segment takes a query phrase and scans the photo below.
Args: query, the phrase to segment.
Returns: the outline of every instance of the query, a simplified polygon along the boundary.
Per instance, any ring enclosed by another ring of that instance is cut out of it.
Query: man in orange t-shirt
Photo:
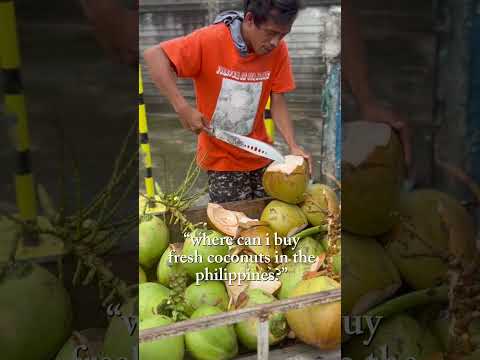
[[[250,199],[265,196],[261,180],[265,168],[272,161],[237,148],[208,135],[204,128],[218,128],[270,143],[263,120],[263,111],[271,94],[271,114],[279,131],[289,146],[291,153],[305,157],[311,166],[310,156],[296,143],[292,124],[288,112],[284,93],[294,90],[295,86],[287,46],[283,39],[290,31],[299,9],[299,0],[245,0],[244,13],[231,11],[220,14],[212,25],[197,30],[186,36],[164,42],[146,50],[144,56],[152,79],[162,94],[168,98],[184,127],[198,134],[197,164],[208,173],[210,198],[214,203]],[[176,84],[176,76],[183,78],[192,78],[194,82],[197,108],[192,108],[181,94]]]

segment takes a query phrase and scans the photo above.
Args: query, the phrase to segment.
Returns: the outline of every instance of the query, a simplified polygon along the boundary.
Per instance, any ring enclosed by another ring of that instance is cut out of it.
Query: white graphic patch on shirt
[[[257,72],[242,72],[236,71],[226,68],[222,66],[218,66],[216,74],[221,76],[235,80],[254,82],[261,81],[270,80],[271,71]]]
[[[216,107],[212,119],[212,127],[233,132],[240,135],[249,135],[252,131],[262,91],[263,82],[241,82],[230,79],[223,78],[220,93],[218,97]]]

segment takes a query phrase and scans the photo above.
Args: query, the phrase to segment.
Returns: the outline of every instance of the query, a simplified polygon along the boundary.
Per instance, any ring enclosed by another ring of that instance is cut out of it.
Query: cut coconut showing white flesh
[[[366,236],[376,236],[388,232],[392,227],[397,219],[394,215],[398,210],[398,205],[401,194],[405,174],[404,167],[402,146],[398,136],[389,126],[381,123],[359,121],[345,124],[343,132],[342,151],[342,228],[354,234]]]
[[[284,162],[275,162],[268,166],[263,176],[262,181],[265,190],[268,195],[276,199],[292,204],[298,204],[304,200],[304,196],[309,180],[309,176],[307,163],[303,157],[294,155],[287,155]]]
[[[304,158],[300,156],[292,155],[287,155],[284,162],[275,161],[268,167],[267,171],[273,171],[271,172],[279,171],[287,175],[289,175],[293,173],[297,167],[302,166],[304,162]]]
[[[378,147],[386,146],[390,141],[392,133],[388,125],[381,123],[358,121],[349,123],[344,129],[344,139],[349,141],[345,143],[343,150],[343,159],[354,166],[358,166],[368,159],[369,155]]]

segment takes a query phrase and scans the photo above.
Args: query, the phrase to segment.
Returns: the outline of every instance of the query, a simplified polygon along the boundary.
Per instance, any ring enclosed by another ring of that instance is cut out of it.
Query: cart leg
[[[264,316],[259,319],[257,327],[257,348],[258,360],[268,360],[269,354],[269,325],[268,316]]]
[[[13,1],[2,1],[0,4],[0,56],[1,66],[5,79],[5,104],[6,112],[15,116],[16,120],[16,134],[15,143],[17,154],[17,171],[15,177],[16,195],[17,205],[21,219],[30,223],[34,223],[37,215],[33,177],[31,171],[30,150],[27,115],[20,72],[20,56],[17,39],[15,10]],[[38,245],[38,237],[29,232],[25,232],[23,238],[23,243],[32,246]]]
[[[18,211],[22,221],[32,225],[37,224],[37,201],[31,164],[30,143],[28,124],[28,119],[21,77],[21,59],[18,41],[15,8],[13,0],[0,0],[0,67],[5,79],[5,112],[15,117],[15,144],[17,155],[17,168],[15,176],[16,199]],[[16,259],[28,259],[32,258],[39,259],[58,255],[64,253],[63,242],[57,239],[46,240],[39,237],[37,232],[24,229],[17,248]]]
[[[154,196],[154,184],[152,170],[152,162],[150,145],[148,135],[148,130],[146,112],[145,104],[143,98],[143,81],[142,77],[141,66],[139,66],[139,129],[141,148],[144,154],[144,164],[146,169],[145,178],[145,184],[147,196],[151,200]]]

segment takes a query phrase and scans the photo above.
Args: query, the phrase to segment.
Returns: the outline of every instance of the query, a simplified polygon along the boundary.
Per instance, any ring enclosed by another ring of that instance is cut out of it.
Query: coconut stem
[[[308,236],[312,236],[321,232],[326,232],[327,230],[324,225],[320,225],[312,227],[311,227],[304,230],[294,235],[294,236],[300,240]]]
[[[433,288],[425,289],[413,292],[394,298],[379,305],[368,311],[365,315],[368,316],[379,316],[388,317],[398,313],[404,312],[412,308],[433,303],[437,303],[448,302],[448,286],[440,286]]]
[[[183,227],[191,231],[195,230],[195,226],[184,216],[183,211],[191,207],[206,191],[207,187],[204,187],[201,191],[191,195],[189,193],[197,182],[200,174],[200,169],[197,165],[194,157],[191,162],[183,182],[173,193],[159,193],[153,201],[154,202],[159,203],[165,206],[167,212],[170,212],[170,218],[169,223],[174,225],[178,223]]]

